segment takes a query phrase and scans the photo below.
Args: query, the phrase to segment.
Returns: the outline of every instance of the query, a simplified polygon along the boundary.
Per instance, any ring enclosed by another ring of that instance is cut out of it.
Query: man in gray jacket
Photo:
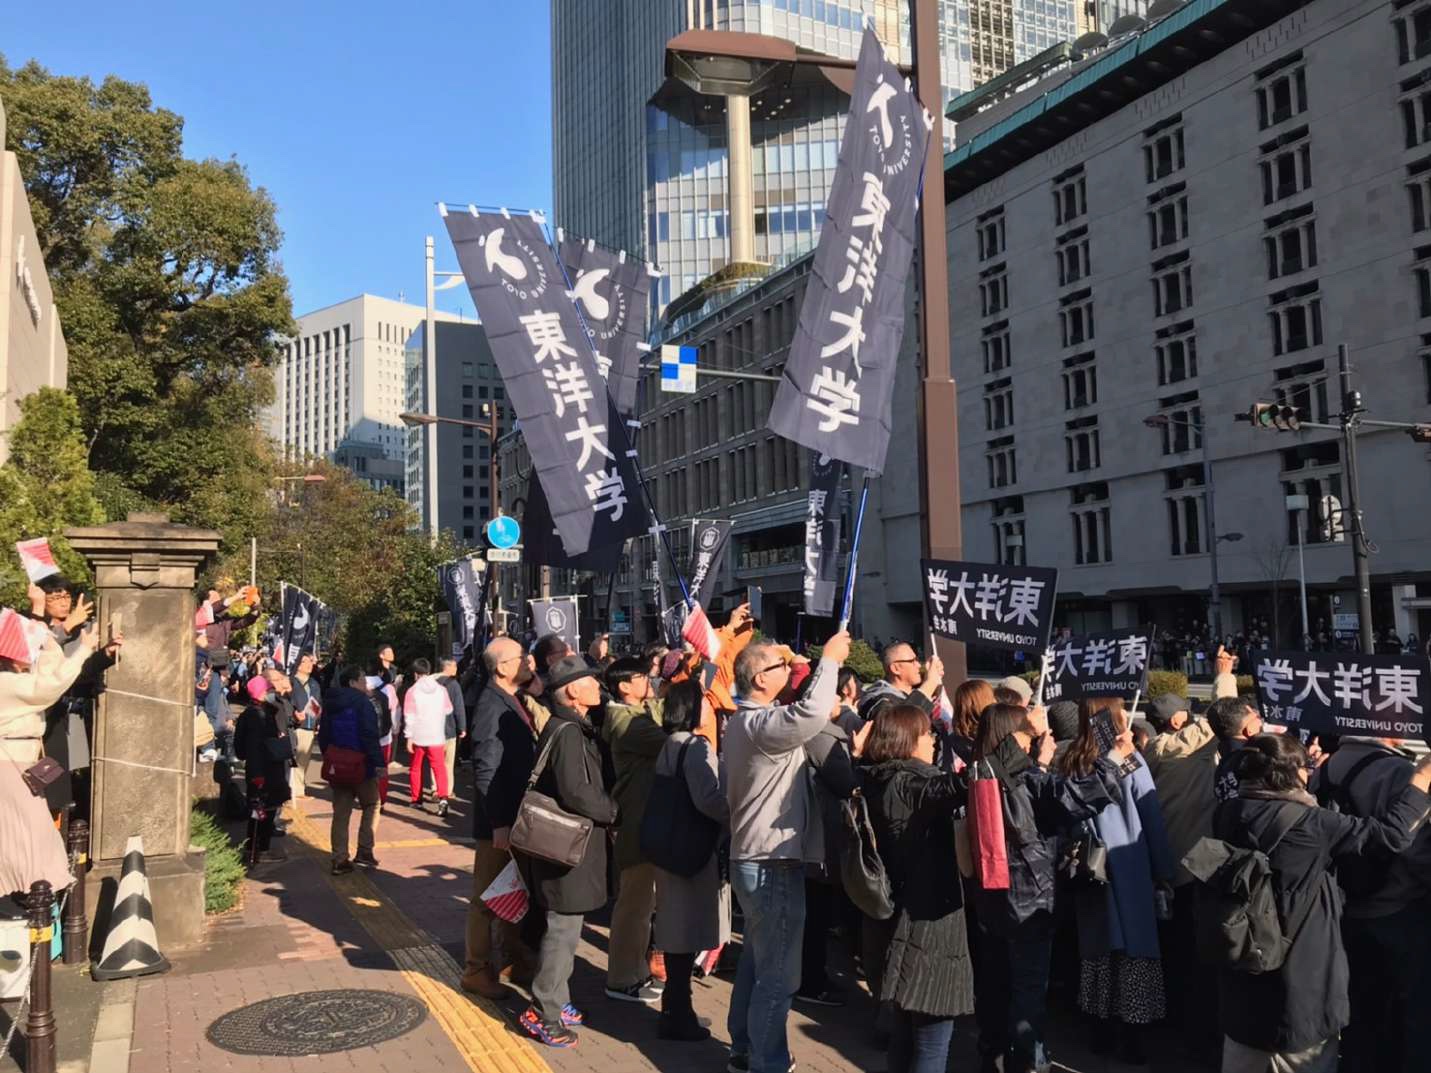
[[[729,1009],[728,1026],[732,1041],[729,1070],[739,1073],[787,1073],[791,1062],[784,1028],[793,995],[800,984],[802,939],[805,913],[804,865],[825,859],[821,817],[806,770],[805,745],[829,725],[836,694],[838,672],[849,652],[850,638],[843,630],[829,639],[803,699],[793,706],[776,706],[776,699],[788,683],[789,668],[777,645],[762,641],[749,644],[737,658],[734,669],[738,706],[727,727],[724,750],[731,821],[731,882],[743,909],[745,924],[744,945]]]

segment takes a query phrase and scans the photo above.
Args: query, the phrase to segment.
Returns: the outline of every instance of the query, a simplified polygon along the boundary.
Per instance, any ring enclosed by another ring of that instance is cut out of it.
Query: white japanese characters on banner
[[[1057,590],[1057,570],[1050,568],[961,562],[925,559],[921,561],[926,608],[933,633],[969,643],[1006,649],[1040,652],[1047,647]]]
[[[704,607],[709,606],[715,591],[728,549],[733,522],[726,520],[709,520],[697,519],[692,522],[692,558],[688,569],[689,583],[688,587],[693,599]]]
[[[1415,739],[1426,738],[1425,711],[1431,688],[1431,669],[1426,658],[1410,654],[1390,655],[1368,655],[1344,653],[1260,652],[1253,657],[1253,679],[1264,720],[1315,733]]]
[[[1048,650],[1049,667],[1043,700],[1074,699],[1085,696],[1109,697],[1117,696],[1130,700],[1146,689],[1151,653],[1153,649],[1154,627],[1124,629],[1079,637],[1071,637],[1057,643]]]
[[[539,215],[498,212],[448,212],[443,208],[445,222],[525,442],[565,553],[573,556],[610,546],[645,531],[648,521],[625,424],[602,378],[585,329]]]
[[[772,431],[825,455],[881,473],[889,443],[895,364],[905,325],[905,289],[915,247],[916,206],[929,136],[929,118],[896,66],[889,61],[873,31],[866,30],[857,64],[849,114],[826,207],[826,215],[796,329],[768,422]]]
[[[841,515],[839,496],[844,466],[840,461],[810,453],[810,472],[808,485],[805,524],[805,551],[803,581],[803,600],[805,614],[813,616],[824,616],[832,614],[838,583],[838,555],[841,532]]]

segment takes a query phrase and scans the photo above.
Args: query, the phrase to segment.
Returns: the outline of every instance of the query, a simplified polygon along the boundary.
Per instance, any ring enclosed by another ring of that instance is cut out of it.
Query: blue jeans
[[[889,1073],[944,1073],[948,1064],[948,1055],[954,1028],[953,1018],[939,1018],[896,1008],[889,1052]]]
[[[800,984],[802,943],[805,914],[804,866],[800,861],[731,861],[731,881],[744,913],[744,941],[729,1009],[728,1022],[732,1054],[748,1054],[751,1073],[787,1073],[791,1062],[786,1037],[786,1022],[793,995]]]

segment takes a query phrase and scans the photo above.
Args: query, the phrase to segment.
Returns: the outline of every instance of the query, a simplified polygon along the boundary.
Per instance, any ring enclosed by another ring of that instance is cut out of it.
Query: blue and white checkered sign
[[[692,393],[696,391],[697,348],[688,346],[662,345],[661,350],[661,372],[660,387],[663,392],[680,393]]]

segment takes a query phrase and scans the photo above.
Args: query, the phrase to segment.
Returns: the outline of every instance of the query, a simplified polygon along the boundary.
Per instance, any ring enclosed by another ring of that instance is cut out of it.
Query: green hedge
[[[851,643],[850,654],[843,666],[853,670],[857,677],[865,684],[871,683],[882,677],[883,669],[879,656],[868,643],[862,640],[856,640]],[[814,662],[819,660],[822,649],[820,645],[806,645],[805,656]]]
[[[1170,694],[1187,698],[1188,682],[1187,676],[1181,672],[1162,670],[1150,670],[1148,676],[1148,688],[1146,694],[1139,701],[1140,710],[1151,700],[1166,694]],[[1032,686],[1036,686],[1039,672],[1030,670],[1021,676]]]
[[[240,888],[245,872],[241,851],[230,839],[226,831],[206,809],[197,803],[191,810],[191,828],[190,843],[205,848],[205,913],[221,913],[233,908],[238,902]]]

